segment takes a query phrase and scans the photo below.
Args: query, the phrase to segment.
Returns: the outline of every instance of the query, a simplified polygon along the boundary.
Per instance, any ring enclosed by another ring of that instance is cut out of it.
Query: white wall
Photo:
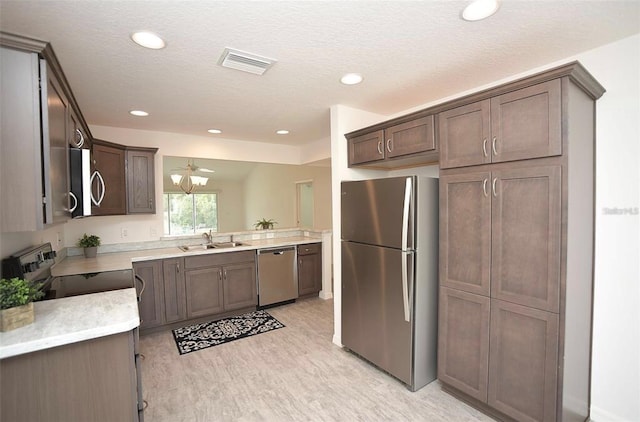
[[[330,168],[326,167],[275,165],[257,165],[248,176],[245,182],[245,193],[246,215],[245,229],[253,229],[256,221],[264,218],[274,220],[278,223],[274,228],[281,228],[296,227],[296,182],[313,181],[314,207],[314,229],[331,228],[331,175]]]
[[[345,133],[384,120],[536,73],[578,59],[608,91],[597,103],[596,205],[595,295],[594,304],[591,417],[595,421],[640,421],[640,264],[640,232],[638,215],[603,215],[603,207],[635,208],[639,206],[640,184],[640,153],[639,149],[640,129],[640,34],[620,41],[483,86],[388,116],[376,118],[368,113],[338,105],[331,108],[331,132],[334,237],[334,321],[335,327],[334,342],[341,345],[341,268],[339,240],[340,226],[340,181],[353,179],[365,174],[347,168]],[[371,177],[398,173],[372,172]]]

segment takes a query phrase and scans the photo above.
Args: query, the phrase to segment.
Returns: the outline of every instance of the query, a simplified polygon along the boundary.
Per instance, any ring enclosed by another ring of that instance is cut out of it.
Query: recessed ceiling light
[[[284,135],[289,134],[289,131],[287,130],[279,130],[275,132],[280,135]]]
[[[145,117],[149,115],[150,114],[146,112],[141,110],[131,110],[129,113],[132,115],[141,117]]]
[[[469,21],[476,21],[481,20],[487,18],[497,12],[500,6],[499,0],[473,0],[470,4],[466,6],[462,13],[462,19]]]
[[[222,133],[222,131],[218,129],[210,129],[206,131],[212,134],[218,134]]]
[[[340,82],[346,85],[353,85],[358,84],[362,82],[363,78],[360,74],[354,73],[348,73],[343,76],[340,80]]]
[[[132,34],[131,38],[134,42],[143,47],[151,49],[161,49],[166,46],[165,41],[156,34],[148,31],[140,31]]]

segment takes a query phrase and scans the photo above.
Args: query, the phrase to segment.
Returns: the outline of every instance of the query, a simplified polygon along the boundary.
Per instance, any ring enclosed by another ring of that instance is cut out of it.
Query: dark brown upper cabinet
[[[157,149],[153,148],[138,148],[128,147],[126,151],[126,181],[127,203],[127,214],[155,214],[156,207],[155,194],[155,181],[154,162]]]
[[[440,168],[449,168],[519,160],[560,155],[562,151],[561,136],[561,81],[556,79],[473,103],[445,111],[438,114],[439,135],[441,146]]]
[[[430,163],[438,160],[437,144],[434,129],[434,118],[432,114],[402,122],[392,121],[354,132],[346,135],[348,147],[349,166],[393,168]]]
[[[98,139],[94,139],[92,147],[92,158],[93,170],[92,168],[91,186],[93,199],[92,210],[92,215],[122,215],[126,214],[126,190],[125,167],[125,147],[120,145]]]

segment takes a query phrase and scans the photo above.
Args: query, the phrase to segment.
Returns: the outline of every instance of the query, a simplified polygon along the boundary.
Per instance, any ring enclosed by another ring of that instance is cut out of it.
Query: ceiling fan
[[[196,165],[193,160],[188,160],[187,166],[185,167],[179,167],[171,170],[171,172],[192,170],[190,171],[194,172],[199,171],[199,172],[208,173],[214,173],[215,171],[210,169],[201,167]]]
[[[216,171],[200,167],[194,164],[193,160],[188,160],[186,167],[180,167],[180,168],[171,170],[171,179],[174,185],[178,186],[188,195],[192,193],[198,186],[206,186],[209,177],[198,176],[193,174],[194,172],[213,173]],[[174,171],[183,171],[185,174],[175,174]]]

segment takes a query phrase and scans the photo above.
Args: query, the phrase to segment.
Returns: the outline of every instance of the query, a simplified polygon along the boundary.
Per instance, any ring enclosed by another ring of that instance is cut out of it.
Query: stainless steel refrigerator
[[[370,180],[341,182],[342,329],[342,342],[345,347],[407,384],[410,390],[415,391],[436,379],[438,272],[438,179],[412,176]]]

